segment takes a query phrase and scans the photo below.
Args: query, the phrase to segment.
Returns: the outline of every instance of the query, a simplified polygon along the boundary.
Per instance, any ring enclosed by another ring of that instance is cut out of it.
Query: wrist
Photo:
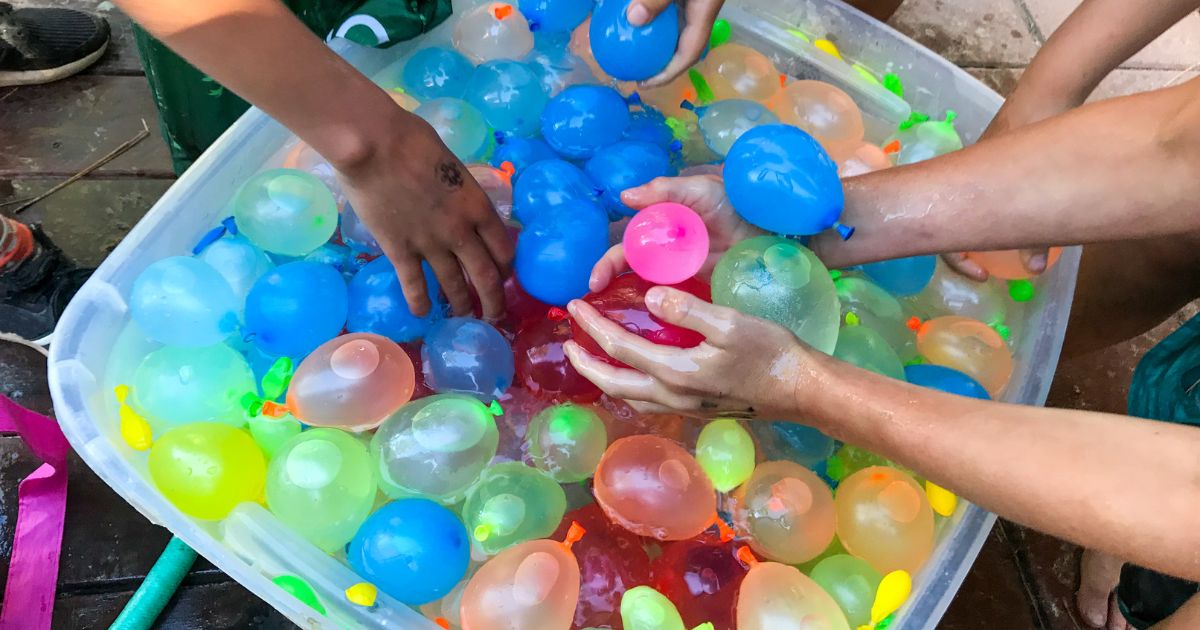
[[[399,153],[421,126],[423,121],[400,107],[380,88],[365,80],[366,85],[355,89],[356,95],[344,102],[354,102],[353,106],[343,109],[340,114],[301,136],[339,172],[351,175],[363,172],[386,156]]]

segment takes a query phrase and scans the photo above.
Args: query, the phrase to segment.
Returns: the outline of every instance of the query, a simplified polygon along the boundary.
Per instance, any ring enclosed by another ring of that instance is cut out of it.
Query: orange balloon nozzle
[[[492,12],[498,20],[503,20],[512,14],[514,10],[513,6],[510,4],[498,4],[493,6]]]
[[[715,524],[718,530],[719,536],[719,540],[722,542],[728,542],[735,537],[735,533],[724,520],[718,515],[714,514]]]
[[[894,139],[882,148],[883,152],[888,155],[894,154],[899,152],[901,148],[901,143],[898,139]]]
[[[906,326],[911,330],[915,332],[921,328],[923,322],[916,316],[911,316],[906,322]]]
[[[576,521],[572,521],[571,525],[568,530],[561,544],[569,551],[575,543],[582,539],[586,532],[586,529]]]
[[[450,630],[451,626],[449,620],[444,617],[436,617],[433,622],[440,627],[446,630]]]
[[[277,418],[281,417],[289,412],[287,407],[273,401],[263,401],[260,411],[261,415]]]
[[[500,164],[499,170],[505,182],[511,184],[511,180],[515,172],[515,167],[511,161],[505,161]]]
[[[751,569],[760,562],[748,546],[741,546],[736,553],[738,560]]]
[[[779,83],[781,88],[785,87],[787,79],[787,75],[783,73],[779,73]]]

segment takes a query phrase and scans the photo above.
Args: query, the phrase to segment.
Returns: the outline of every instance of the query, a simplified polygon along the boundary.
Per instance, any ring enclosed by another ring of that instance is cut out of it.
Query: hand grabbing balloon
[[[663,85],[696,63],[704,53],[707,47],[714,23],[725,0],[688,0],[680,2],[684,24],[680,33],[675,54],[660,73],[642,83],[647,86],[656,86]],[[674,3],[672,0],[633,0],[627,10],[627,19],[631,25],[640,26],[647,24]]]
[[[720,178],[711,175],[691,176],[693,177],[658,178],[642,186],[626,190],[621,196],[623,202],[636,210],[658,203],[671,202],[684,205],[694,210],[704,222],[708,230],[709,240],[709,254],[698,275],[702,278],[707,278],[718,260],[730,246],[745,239],[765,233],[746,222],[736,213],[726,197]],[[589,282],[589,287],[592,292],[602,290],[618,274],[628,269],[623,246],[619,244],[612,247],[594,266]]]

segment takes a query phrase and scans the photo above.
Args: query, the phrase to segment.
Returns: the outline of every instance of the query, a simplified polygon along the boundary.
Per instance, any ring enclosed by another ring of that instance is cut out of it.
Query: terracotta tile
[[[1031,59],[1038,46],[1017,6],[1010,0],[981,0],[970,2],[957,2],[953,0],[907,0],[888,23],[958,65],[990,67],[1024,65]]]
[[[1164,68],[1181,69],[1195,66],[1200,60],[1200,14],[1193,13],[1165,33],[1125,63],[1125,67],[1146,68]],[[1080,2],[1074,0],[1020,0],[1027,6],[1041,32],[1048,37],[1067,17]]]

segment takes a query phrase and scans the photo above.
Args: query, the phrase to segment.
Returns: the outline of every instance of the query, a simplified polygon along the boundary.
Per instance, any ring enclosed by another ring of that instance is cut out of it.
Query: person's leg
[[[110,39],[110,28],[103,18],[77,10],[61,8],[14,8],[8,3],[0,2],[0,87],[40,84],[58,80],[80,72],[100,59],[106,50]]]

